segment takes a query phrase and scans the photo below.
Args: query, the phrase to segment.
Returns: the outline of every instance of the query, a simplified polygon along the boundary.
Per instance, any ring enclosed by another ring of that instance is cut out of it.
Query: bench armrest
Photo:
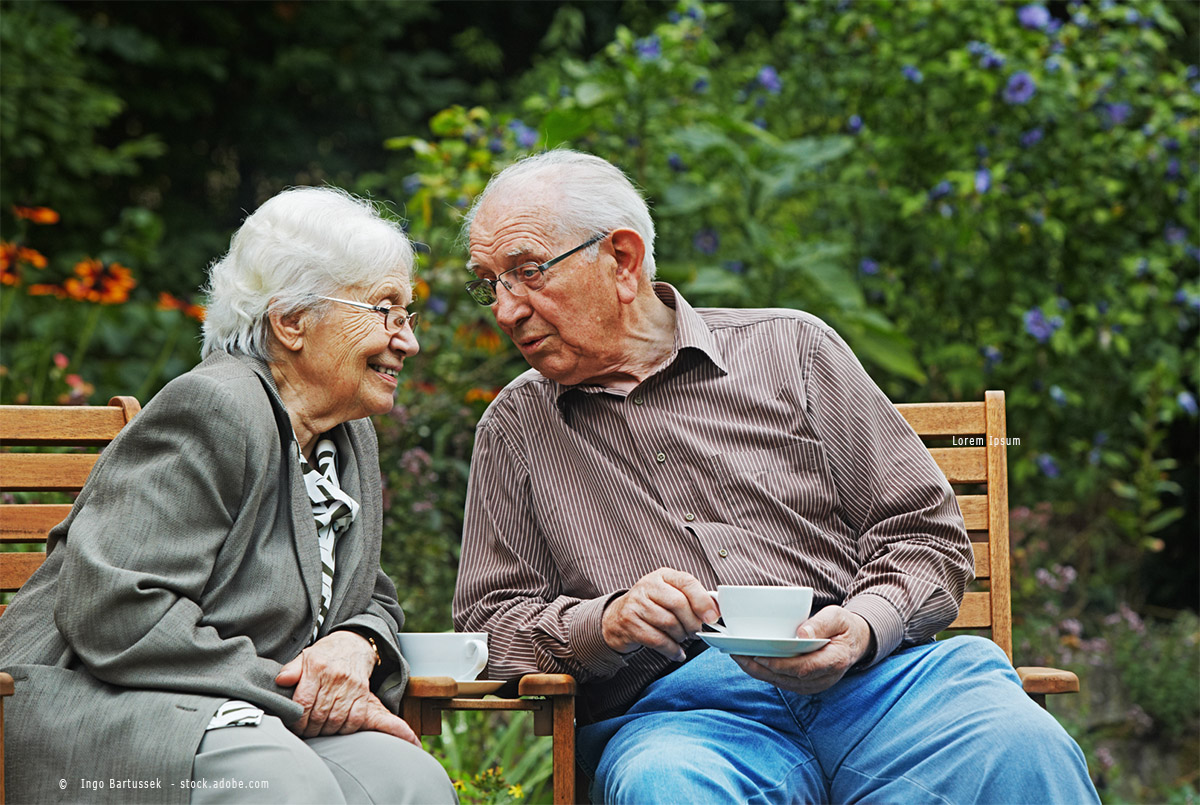
[[[1025,692],[1032,695],[1038,695],[1079,692],[1080,688],[1078,677],[1075,673],[1060,669],[1041,667],[1018,667],[1016,670],[1021,680]]]

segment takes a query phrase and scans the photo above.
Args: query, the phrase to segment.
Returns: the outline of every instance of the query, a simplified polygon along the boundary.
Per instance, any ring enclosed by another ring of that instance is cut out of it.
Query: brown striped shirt
[[[500,680],[533,671],[572,673],[581,684],[582,710],[590,718],[609,717],[628,707],[647,684],[677,665],[648,648],[623,655],[609,648],[601,636],[601,615],[606,604],[646,574],[664,566],[690,572],[711,590],[718,584],[794,584],[814,587],[814,609],[837,603],[866,618],[876,639],[878,660],[903,643],[924,642],[952,621],[974,568],[968,538],[951,488],[923,445],[838,335],[818,318],[792,309],[694,309],[668,285],[656,283],[657,296],[676,311],[675,347],[663,368],[628,393],[594,386],[562,386],[531,369],[507,385],[478,424],[468,492],[461,567],[453,606],[457,629],[490,633],[489,675]]]

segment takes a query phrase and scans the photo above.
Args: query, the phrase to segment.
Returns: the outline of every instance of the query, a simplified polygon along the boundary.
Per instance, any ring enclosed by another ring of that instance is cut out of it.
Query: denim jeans
[[[749,677],[725,655],[711,649],[647,687],[641,699],[624,715],[581,728],[577,743],[580,763],[593,779],[591,801],[611,803],[837,803],[854,802],[945,803],[1098,803],[1081,749],[1055,720],[1026,696],[1009,661],[995,644],[983,638],[960,637],[900,650],[865,671],[850,674],[818,695],[793,694]]]

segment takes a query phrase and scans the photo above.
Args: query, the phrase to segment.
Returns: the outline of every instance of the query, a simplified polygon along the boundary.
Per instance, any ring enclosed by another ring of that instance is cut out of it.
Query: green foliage
[[[468,805],[498,805],[520,801],[534,803],[549,802],[552,767],[551,743],[549,737],[533,737],[530,714],[526,712],[476,712],[454,711],[444,714],[442,735],[424,738],[424,745],[442,764],[453,781],[461,803]]]
[[[117,94],[94,83],[87,57],[82,51],[79,20],[56,4],[7,2],[0,6],[0,48],[4,55],[4,69],[0,73],[0,160],[4,167],[5,180],[0,188],[0,203],[6,210],[14,204],[51,206],[68,217],[85,219],[95,226],[101,199],[88,184],[99,177],[134,173],[140,169],[140,161],[164,153],[163,143],[154,135],[126,138],[114,146],[104,144],[102,131],[126,106]],[[6,239],[11,230],[4,228]]]

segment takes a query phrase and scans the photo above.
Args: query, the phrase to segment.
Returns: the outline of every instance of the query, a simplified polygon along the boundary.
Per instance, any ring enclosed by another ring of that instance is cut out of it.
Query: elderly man
[[[556,150],[516,163],[493,179],[468,216],[470,292],[494,317],[532,366],[497,397],[478,425],[454,615],[457,628],[491,633],[490,673],[498,678],[534,671],[571,673],[581,682],[579,760],[594,779],[591,797],[608,802],[814,802],[819,801],[1096,802],[1081,751],[1053,719],[1028,700],[1003,652],[982,638],[931,639],[954,618],[972,567],[968,539],[952,491],[920,442],[834,331],[812,315],[792,310],[695,310],[669,285],[654,282],[654,227],[644,202],[622,172],[598,157]],[[797,634],[831,641],[813,653],[787,658],[730,656],[709,649],[695,634],[720,614],[709,591],[719,584],[802,585],[814,587],[814,612]]]

